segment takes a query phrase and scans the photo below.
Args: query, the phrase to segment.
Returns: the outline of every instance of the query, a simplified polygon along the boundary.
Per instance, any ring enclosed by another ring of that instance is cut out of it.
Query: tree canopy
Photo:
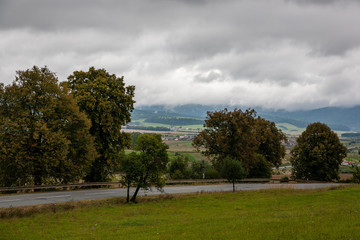
[[[251,168],[260,168],[255,164],[262,164],[265,162],[259,160],[259,154],[263,156],[268,163],[261,167],[269,168],[272,166],[277,166],[281,164],[281,160],[285,154],[284,147],[280,144],[287,139],[281,131],[276,128],[275,124],[260,117],[256,117],[256,111],[252,109],[248,109],[244,111],[237,109],[231,112],[226,109],[221,111],[209,112],[208,111],[204,126],[206,128],[198,134],[193,141],[193,145],[206,156],[210,157],[213,161],[215,166],[220,170],[222,162],[225,158],[230,158],[241,162],[244,168],[248,170],[251,177],[258,177],[250,174],[252,174]]]
[[[136,185],[136,189],[132,198],[131,199],[132,202],[136,202],[136,197],[140,188],[147,189],[153,185],[159,189],[161,189],[165,182],[163,178],[163,175],[166,171],[168,160],[168,156],[167,152],[168,146],[162,142],[161,135],[155,134],[141,134],[137,140],[137,144],[135,148],[139,153],[135,156],[131,156],[133,160],[132,164],[137,170],[137,176],[132,176],[131,179],[134,183]],[[127,168],[125,166],[125,171]]]
[[[118,77],[114,74],[110,74],[104,69],[97,69],[90,67],[88,72],[80,71],[76,71],[68,77],[68,84],[78,102],[80,110],[85,112],[91,121],[91,126],[90,131],[91,135],[95,137],[96,146],[99,156],[95,160],[90,173],[85,179],[89,181],[103,181],[107,180],[109,175],[118,163],[118,152],[129,146],[131,142],[129,134],[121,133],[121,127],[127,124],[130,120],[131,113],[134,108],[135,101],[133,100],[135,88],[134,86],[125,86],[123,77]]]
[[[25,71],[18,71],[14,82],[9,86],[0,85],[0,179],[1,185],[10,186],[30,184],[40,185],[44,183],[64,183],[79,180],[87,173],[96,155],[93,138],[89,133],[90,123],[85,114],[81,113],[73,97],[67,88],[59,84],[56,76],[47,67],[41,68],[35,66]]]
[[[222,164],[221,175],[225,178],[230,182],[232,182],[233,186],[233,192],[235,192],[235,181],[241,179],[245,178],[247,176],[247,172],[246,171],[242,166],[241,162],[238,161],[230,158],[225,158]]]
[[[336,133],[332,131],[327,125],[319,122],[308,125],[306,129],[297,139],[297,144],[291,152],[292,173],[294,178],[299,179],[330,181],[334,179],[339,179],[339,168],[342,161],[346,156],[346,148],[340,141]]]

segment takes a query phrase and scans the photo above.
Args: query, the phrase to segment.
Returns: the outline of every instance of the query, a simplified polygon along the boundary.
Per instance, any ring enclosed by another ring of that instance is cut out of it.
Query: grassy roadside
[[[248,192],[176,195],[163,198],[155,197],[141,198],[140,204],[123,205],[123,199],[114,199],[88,202],[79,205],[49,206],[46,212],[36,213],[28,217],[15,217],[0,219],[0,239],[360,239],[360,186],[330,190],[295,190],[283,189]]]

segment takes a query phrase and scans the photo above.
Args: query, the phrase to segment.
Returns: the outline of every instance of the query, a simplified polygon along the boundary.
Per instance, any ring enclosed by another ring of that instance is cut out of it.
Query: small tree
[[[339,179],[339,168],[342,161],[346,156],[346,148],[340,141],[336,133],[335,133],[325,124],[318,122],[307,126],[306,130],[297,138],[297,144],[291,152],[292,174],[297,179],[306,179],[326,181],[330,181],[334,179]]]
[[[228,180],[230,182],[232,182],[233,186],[233,192],[235,192],[235,181],[241,179],[245,178],[247,174],[246,170],[243,168],[241,162],[234,159],[229,158],[225,158],[223,161],[221,172],[222,176]]]
[[[170,161],[169,168],[169,174],[172,180],[173,179],[186,179],[190,177],[191,173],[189,167],[188,159],[187,159],[180,155],[181,156],[177,156],[172,160]]]
[[[120,170],[122,174],[122,178],[120,181],[123,185],[127,187],[127,198],[126,202],[129,202],[130,192],[130,187],[134,185],[140,181],[140,177],[143,176],[145,169],[140,157],[140,155],[135,152],[133,152],[128,155],[124,156],[121,157],[120,166]]]
[[[132,198],[131,199],[132,202],[136,202],[136,197],[140,188],[147,189],[154,184],[160,191],[165,182],[162,175],[166,172],[166,168],[168,161],[168,157],[167,150],[168,146],[162,142],[161,135],[155,134],[144,134],[140,136],[139,135],[135,149],[141,153],[136,157],[140,159],[139,163],[134,164],[137,168],[142,169],[138,171],[138,176],[130,179],[135,179],[136,189]]]

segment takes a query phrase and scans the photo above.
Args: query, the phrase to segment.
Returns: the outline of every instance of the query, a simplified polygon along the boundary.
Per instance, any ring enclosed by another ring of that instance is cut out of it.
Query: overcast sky
[[[360,1],[354,0],[216,0],[130,0],[126,1],[106,0],[0,0],[0,81],[6,84],[13,82],[16,70],[24,70],[34,66],[48,66],[63,82],[74,70],[87,70],[91,66],[105,69],[109,72],[124,77],[126,84],[136,86],[137,106],[161,104],[171,105],[192,103],[201,104],[224,104],[261,107],[275,109],[308,109],[329,106],[351,106],[360,104]]]

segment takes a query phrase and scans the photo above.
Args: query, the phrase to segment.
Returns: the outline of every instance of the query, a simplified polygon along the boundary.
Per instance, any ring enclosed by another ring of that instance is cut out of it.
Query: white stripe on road
[[[92,193],[84,194],[88,196],[93,195],[102,195],[114,193],[116,192],[105,192],[101,193]]]
[[[11,200],[6,200],[0,201],[0,203],[10,202],[19,201],[22,199],[13,199]]]
[[[58,198],[67,197],[71,197],[71,195],[59,195],[57,196],[42,197],[38,197],[35,199],[43,199]]]

